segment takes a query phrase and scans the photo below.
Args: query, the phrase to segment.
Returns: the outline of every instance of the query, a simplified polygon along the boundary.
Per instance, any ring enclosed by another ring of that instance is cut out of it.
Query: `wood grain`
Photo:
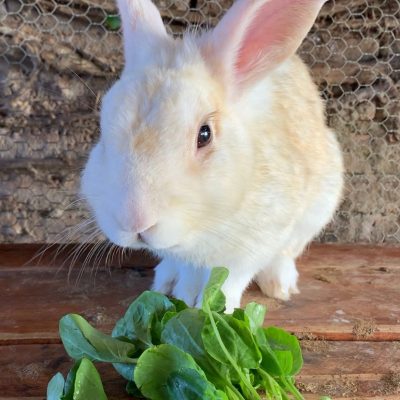
[[[268,307],[265,324],[281,326],[299,335],[309,334],[329,340],[400,340],[400,249],[388,249],[372,247],[342,247],[322,245],[316,245],[299,260],[300,281],[299,286],[301,292],[286,303],[265,297],[254,284],[245,294],[243,304],[254,300]],[[106,268],[100,259],[98,269],[89,268],[80,276],[82,257],[69,275],[68,264],[60,271],[58,265],[48,266],[53,256],[47,255],[39,262],[27,263],[32,256],[32,246],[22,250],[16,256],[18,262],[25,262],[25,267],[13,260],[11,249],[2,252],[0,272],[0,314],[5,317],[0,322],[0,343],[58,343],[58,321],[61,316],[69,312],[81,313],[92,322],[98,322],[101,329],[109,330],[133,298],[150,287],[153,274],[151,267],[156,260],[135,254],[124,261],[125,268]],[[356,329],[360,324],[364,326],[364,332]]]
[[[311,348],[307,347],[302,350],[305,364],[301,374],[297,380],[306,393],[336,396],[348,396],[352,395],[365,396],[372,394],[395,394],[397,389],[388,385],[388,378],[400,362],[400,348],[399,343],[389,343],[361,342],[356,344],[351,342],[329,342],[326,347]],[[62,372],[65,376],[73,363],[66,354],[62,346],[57,344],[49,345],[16,345],[0,346],[0,357],[3,367],[0,377],[0,393],[5,397],[15,398],[21,395],[35,397],[43,395],[49,379],[58,371]],[[112,394],[113,398],[121,400],[127,398],[124,394],[124,382],[109,364],[95,364],[101,375],[106,392]]]
[[[255,301],[266,304],[269,310],[265,321],[266,325],[276,325],[287,328],[300,338],[303,349],[304,367],[297,381],[308,400],[316,400],[320,394],[330,395],[334,399],[400,399],[400,249],[368,246],[313,245],[299,261],[301,293],[287,303],[265,298],[254,284],[244,296],[244,302]],[[43,399],[48,381],[58,370],[66,374],[72,363],[63,349],[58,336],[58,321],[64,314],[72,312],[80,313],[103,332],[110,332],[116,320],[138,294],[150,287],[156,260],[147,255],[134,253],[122,261],[120,268],[117,259],[108,260],[112,267],[105,268],[105,258],[97,260],[98,270],[87,271],[76,281],[87,254],[82,254],[69,274],[68,261],[63,269],[59,268],[70,252],[71,247],[54,261],[52,255],[46,253],[41,259],[31,260],[39,246],[0,246],[0,362],[3,368],[0,377],[0,400],[24,400]],[[127,399],[124,393],[124,382],[109,365],[100,364],[99,369],[110,399]]]

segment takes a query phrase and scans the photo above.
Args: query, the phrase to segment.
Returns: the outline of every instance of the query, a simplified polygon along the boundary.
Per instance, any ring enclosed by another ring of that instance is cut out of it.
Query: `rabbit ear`
[[[154,43],[159,39],[168,36],[160,14],[155,5],[149,0],[119,0],[117,1],[122,23],[125,59],[125,68],[129,69],[145,63],[147,58]]]
[[[237,0],[209,36],[203,48],[203,54],[219,72],[226,74],[229,81],[235,85],[242,86],[256,81],[260,74],[265,75],[265,73],[275,68],[289,57],[294,54],[314,22],[320,9],[326,0]]]

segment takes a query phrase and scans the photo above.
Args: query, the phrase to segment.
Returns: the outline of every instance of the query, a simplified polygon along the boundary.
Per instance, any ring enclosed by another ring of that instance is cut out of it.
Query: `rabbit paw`
[[[275,259],[271,266],[258,273],[255,280],[263,293],[270,297],[286,301],[290,299],[291,295],[300,293],[297,287],[298,272],[297,272],[294,260],[288,257],[282,256]]]
[[[205,286],[209,278],[210,270],[206,268],[198,268],[179,261],[166,258],[155,268],[155,277],[152,290],[183,300],[189,307],[200,307],[202,300],[202,294]]]

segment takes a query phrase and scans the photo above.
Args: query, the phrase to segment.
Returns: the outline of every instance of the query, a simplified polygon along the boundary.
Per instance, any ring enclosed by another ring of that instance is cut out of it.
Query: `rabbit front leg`
[[[210,274],[209,268],[195,267],[188,264],[181,264],[179,267],[179,274],[178,279],[172,293],[173,296],[184,301],[189,307],[201,307],[203,291],[208,281]]]
[[[189,307],[201,307],[202,295],[204,288],[208,281],[210,274],[210,269],[195,267],[179,260],[166,257],[161,262],[155,269],[155,277],[152,289],[161,293],[173,296],[184,301]]]
[[[165,258],[156,266],[155,271],[155,275],[154,279],[151,290],[167,295],[171,295],[174,287],[177,281],[179,271],[176,264],[173,259]]]
[[[288,255],[281,254],[273,259],[269,266],[264,269],[257,274],[255,280],[263,293],[270,297],[280,299],[285,301],[290,299],[291,294],[295,294],[299,293],[297,286],[298,273],[296,267],[294,259]]]
[[[229,314],[233,312],[235,308],[240,308],[240,304],[243,293],[246,289],[254,276],[254,272],[250,267],[246,271],[242,269],[239,271],[231,270],[227,279],[222,286],[222,290],[226,298],[226,308],[225,312]]]
[[[189,264],[176,259],[165,257],[155,269],[155,276],[152,290],[181,299],[191,307],[201,307],[204,289],[210,277],[211,269],[195,267]],[[221,288],[226,298],[226,312],[229,313],[233,312],[235,308],[239,308],[242,295],[252,278],[254,274],[241,271],[238,273],[231,272]]]

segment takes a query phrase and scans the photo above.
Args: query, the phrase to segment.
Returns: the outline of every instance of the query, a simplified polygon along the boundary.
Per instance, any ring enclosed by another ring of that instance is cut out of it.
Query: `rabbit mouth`
[[[178,250],[181,246],[178,244],[172,244],[174,245],[166,244],[166,245],[155,243],[150,239],[146,238],[145,235],[138,233],[136,243],[144,248],[152,250],[156,252],[158,251],[162,251],[173,252],[174,250]]]
[[[147,246],[149,245],[146,240],[144,236],[140,233],[137,236],[137,240],[139,244],[143,244]]]
[[[152,243],[151,239],[146,238],[145,234],[139,233],[137,236],[136,242],[140,245],[143,245],[143,247],[151,249],[156,251],[159,250],[171,250],[175,248],[179,248],[179,245],[175,245],[161,246],[154,245],[154,243]]]

